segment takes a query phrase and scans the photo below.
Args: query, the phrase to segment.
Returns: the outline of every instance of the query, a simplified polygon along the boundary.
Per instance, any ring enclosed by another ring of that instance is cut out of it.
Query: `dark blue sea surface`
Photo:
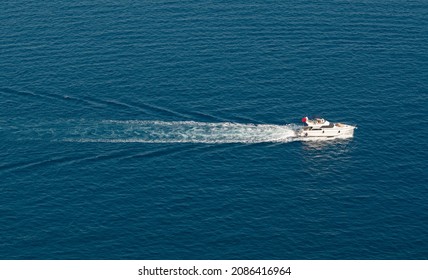
[[[359,0],[295,1],[264,0],[230,1],[142,1],[76,0],[31,1],[17,0],[0,2],[0,259],[428,259],[428,116],[428,4],[426,0],[402,1]],[[329,141],[304,142],[293,137],[300,119],[313,113],[329,120],[358,125],[354,138]]]

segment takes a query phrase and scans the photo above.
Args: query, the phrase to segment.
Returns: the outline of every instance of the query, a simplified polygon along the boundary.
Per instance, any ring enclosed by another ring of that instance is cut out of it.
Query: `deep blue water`
[[[405,1],[356,0],[298,1],[265,0],[261,1],[137,1],[81,0],[27,1],[2,1],[0,10],[0,259],[428,259],[427,87],[428,83],[428,5],[425,0]],[[290,138],[300,117],[316,113],[330,120],[359,125],[354,138],[324,142],[303,142]]]

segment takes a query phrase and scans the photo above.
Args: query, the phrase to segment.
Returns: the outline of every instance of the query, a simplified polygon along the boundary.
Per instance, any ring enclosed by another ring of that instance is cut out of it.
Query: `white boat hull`
[[[299,137],[308,138],[346,138],[353,137],[355,126],[347,125],[343,125],[339,127],[335,126],[330,128],[320,128],[304,127],[303,129],[299,130],[297,134],[298,134]]]

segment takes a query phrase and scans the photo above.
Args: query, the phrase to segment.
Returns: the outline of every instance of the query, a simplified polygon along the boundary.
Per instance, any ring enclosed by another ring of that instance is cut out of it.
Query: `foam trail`
[[[291,142],[295,136],[295,125],[244,124],[225,122],[211,123],[188,121],[169,122],[157,121],[122,121],[106,120],[104,121],[91,123],[87,122],[82,122],[73,129],[69,130],[61,137],[63,141],[84,142],[130,142],[153,143],[250,143],[275,142]]]

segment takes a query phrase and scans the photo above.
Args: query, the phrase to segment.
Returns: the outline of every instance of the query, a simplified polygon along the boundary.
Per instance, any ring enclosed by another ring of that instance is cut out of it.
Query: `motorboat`
[[[307,117],[302,118],[302,122],[306,124],[305,126],[297,131],[297,136],[305,138],[346,138],[353,137],[354,131],[356,128],[356,126],[340,123],[332,123],[322,118],[318,118],[310,119]]]

